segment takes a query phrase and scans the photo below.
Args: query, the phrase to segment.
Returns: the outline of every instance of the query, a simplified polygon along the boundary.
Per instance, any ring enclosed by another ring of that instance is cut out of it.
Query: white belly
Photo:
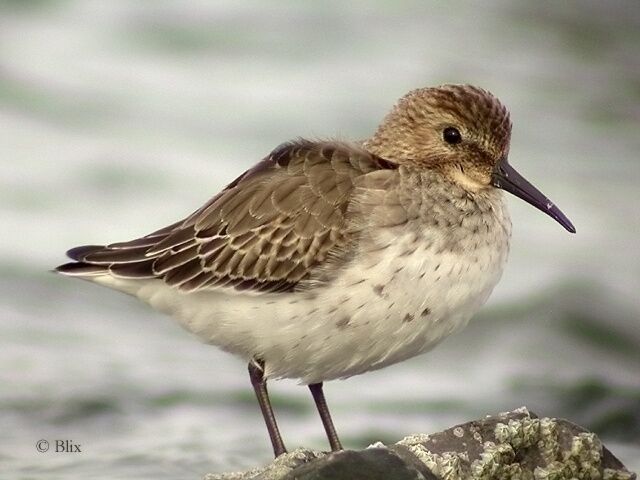
[[[427,351],[450,334],[462,328],[485,301],[500,278],[508,250],[508,232],[496,241],[487,241],[458,253],[442,250],[439,242],[417,242],[414,234],[407,233],[395,238],[393,244],[387,248],[353,261],[330,285],[301,292],[267,295],[253,295],[216,292],[183,293],[169,287],[160,281],[137,282],[129,289],[120,284],[117,288],[133,293],[156,309],[172,314],[185,327],[206,342],[238,355],[247,361],[255,357],[265,361],[267,378],[297,378],[303,383],[312,383],[359,374],[401,361]]]

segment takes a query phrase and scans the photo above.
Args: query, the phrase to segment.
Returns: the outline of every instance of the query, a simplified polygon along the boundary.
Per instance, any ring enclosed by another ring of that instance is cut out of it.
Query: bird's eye
[[[454,127],[448,127],[443,130],[443,138],[446,143],[453,145],[457,144],[462,141],[462,137],[458,129]]]

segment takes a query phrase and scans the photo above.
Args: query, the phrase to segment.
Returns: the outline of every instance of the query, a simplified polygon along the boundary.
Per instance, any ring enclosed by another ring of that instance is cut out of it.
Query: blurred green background
[[[358,449],[376,440],[395,441],[410,433],[434,431],[479,416],[525,405],[540,415],[564,417],[595,430],[630,468],[640,469],[640,190],[640,3],[634,0],[546,2],[493,0],[486,2],[371,1],[367,2],[134,1],[0,0],[0,300],[0,471],[9,478],[198,478],[208,471],[242,469],[269,461],[271,449],[242,362],[200,343],[163,316],[118,293],[50,274],[70,246],[118,241],[140,236],[185,216],[281,142],[297,137],[358,139],[368,136],[397,99],[412,88],[446,83],[472,83],[490,90],[509,106],[514,124],[510,162],[561,207],[578,229],[574,236],[518,199],[509,199],[514,225],[511,258],[503,278],[489,302],[468,328],[426,356],[343,382],[330,382],[325,390],[345,446]],[[271,385],[272,396],[287,445],[326,448],[323,432],[306,389],[285,380]],[[82,454],[38,454],[34,444],[40,439],[70,439],[82,446]]]

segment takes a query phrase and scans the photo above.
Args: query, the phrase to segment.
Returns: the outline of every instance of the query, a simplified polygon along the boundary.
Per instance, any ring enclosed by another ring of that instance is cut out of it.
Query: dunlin
[[[341,448],[322,390],[322,381],[352,376],[393,364],[430,350],[444,338],[463,327],[486,300],[500,277],[508,255],[511,224],[501,190],[509,191],[555,219],[570,232],[576,232],[572,224],[558,208],[507,163],[511,128],[508,110],[489,92],[472,86],[446,85],[412,91],[399,101],[369,140],[354,143],[298,140],[281,145],[190,216],[141,238],[105,246],[81,246],[67,252],[74,261],[58,267],[57,272],[91,281],[138,297],[154,308],[170,314],[201,339],[245,359],[276,456],[286,451],[268,398],[266,381],[275,378],[294,378],[309,386],[333,451]]]

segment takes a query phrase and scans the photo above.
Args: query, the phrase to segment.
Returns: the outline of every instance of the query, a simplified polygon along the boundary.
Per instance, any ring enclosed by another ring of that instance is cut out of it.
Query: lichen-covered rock
[[[282,456],[266,467],[243,473],[215,475],[209,474],[204,480],[374,480],[378,479],[411,480],[460,480],[464,479],[483,480],[554,480],[569,479],[592,480],[632,480],[637,477],[625,468],[601,443],[597,436],[570,422],[561,419],[539,418],[522,408],[513,411],[456,426],[439,433],[412,435],[389,447],[379,444],[361,451],[345,451],[328,454],[300,449]]]
[[[390,449],[405,447],[425,464],[439,478],[446,480],[469,479],[479,480],[500,479],[536,480],[549,479],[631,479],[635,478],[601,443],[596,435],[566,420],[545,418],[540,419],[523,408],[514,411],[463,424],[435,434],[411,436],[404,439]]]

